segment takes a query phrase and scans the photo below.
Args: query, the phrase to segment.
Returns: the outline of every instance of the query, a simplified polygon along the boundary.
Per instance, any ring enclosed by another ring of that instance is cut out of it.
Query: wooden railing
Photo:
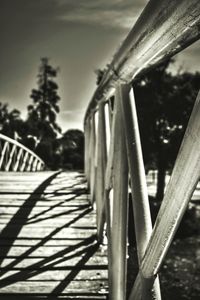
[[[161,299],[158,274],[168,250],[199,179],[200,169],[200,94],[198,95],[175,165],[171,178],[166,190],[164,198],[153,229],[152,226],[149,206],[147,186],[143,161],[134,94],[131,83],[138,77],[161,62],[171,57],[200,38],[200,0],[150,0],[142,14],[116,54],[107,71],[104,75],[88,106],[85,116],[85,171],[91,195],[91,203],[96,205],[97,219],[97,235],[101,243],[105,229],[108,241],[109,281],[109,299],[118,300],[126,299],[127,248],[128,206],[129,178],[130,178],[133,205],[134,221],[139,267],[139,272],[128,300],[147,299]]]
[[[26,147],[18,142],[2,134],[0,134],[0,171],[38,171],[43,170],[45,165],[44,163],[36,154]]]

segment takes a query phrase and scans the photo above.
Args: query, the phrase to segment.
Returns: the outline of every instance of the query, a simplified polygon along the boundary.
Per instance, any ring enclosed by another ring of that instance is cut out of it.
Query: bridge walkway
[[[102,299],[107,299],[108,284],[107,279],[107,257],[106,246],[98,246],[96,239],[96,223],[95,212],[90,208],[84,176],[76,172],[27,172],[23,173],[9,172],[0,172],[0,266],[0,299],[16,300],[18,295],[22,299],[91,299],[95,300]]]

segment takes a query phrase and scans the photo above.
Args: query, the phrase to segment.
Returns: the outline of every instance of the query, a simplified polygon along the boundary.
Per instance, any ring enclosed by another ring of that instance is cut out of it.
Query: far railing
[[[200,169],[200,93],[198,96],[178,156],[171,178],[166,190],[164,198],[153,229],[151,220],[146,179],[145,175],[134,95],[131,83],[136,78],[166,59],[181,51],[200,37],[200,0],[150,0],[142,14],[116,54],[106,73],[103,77],[87,109],[85,117],[85,171],[91,194],[91,203],[96,203],[97,223],[97,230],[99,241],[102,241],[105,228],[108,239],[109,285],[109,299],[116,300],[126,300],[127,245],[128,209],[128,190],[130,177],[132,195],[135,229],[139,267],[139,272],[128,300],[146,299],[161,299],[158,275],[161,266],[196,186],[199,179]]]
[[[16,141],[2,134],[0,134],[0,171],[37,171],[43,170],[45,165],[42,159],[41,159],[32,151],[23,145]]]

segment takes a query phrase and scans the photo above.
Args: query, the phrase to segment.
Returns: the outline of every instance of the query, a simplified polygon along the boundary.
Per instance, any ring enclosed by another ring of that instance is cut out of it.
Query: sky
[[[144,0],[0,0],[0,37],[1,41],[0,52],[0,102],[9,104],[10,109],[17,108],[22,112],[22,116],[26,118],[27,107],[31,102],[30,94],[32,89],[36,87],[38,69],[41,57],[49,57],[51,66],[60,68],[57,79],[61,99],[60,104],[61,111],[58,117],[58,122],[64,132],[68,129],[75,128],[82,129],[84,113],[96,87],[96,79],[95,70],[103,67],[111,61],[113,55],[136,21],[148,1]],[[198,42],[177,56],[176,62],[173,67],[174,71],[180,69],[192,71],[200,71],[199,55],[200,43]]]

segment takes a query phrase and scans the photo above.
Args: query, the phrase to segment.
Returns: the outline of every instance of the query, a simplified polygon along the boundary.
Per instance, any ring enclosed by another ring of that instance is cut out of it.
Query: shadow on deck
[[[69,173],[65,172],[55,173],[46,172],[34,173],[8,173],[2,172],[0,183],[0,226],[1,230],[0,237],[0,262],[1,266],[0,277],[0,295],[2,299],[15,299],[19,295],[21,299],[107,299],[107,251],[96,243],[96,227],[95,214],[89,204],[84,178],[81,174],[73,172]]]

